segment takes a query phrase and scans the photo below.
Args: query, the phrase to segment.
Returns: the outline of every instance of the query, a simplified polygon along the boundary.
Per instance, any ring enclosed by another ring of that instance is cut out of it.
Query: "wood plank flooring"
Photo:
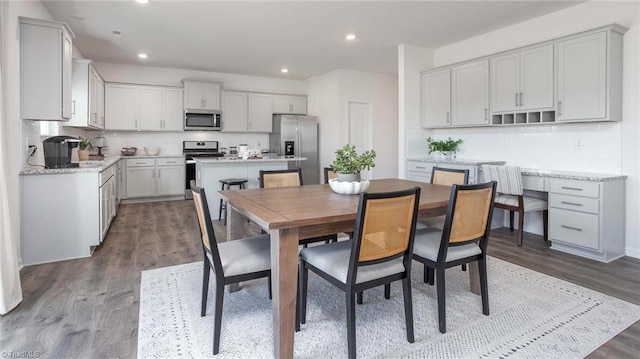
[[[24,300],[15,310],[0,318],[0,353],[36,351],[49,358],[135,358],[137,350],[137,332],[141,271],[161,267],[202,260],[198,226],[191,200],[121,205],[103,245],[97,248],[91,258],[80,259],[26,267],[21,272]],[[550,250],[539,236],[525,234],[524,245],[517,248],[515,234],[502,229],[492,232],[492,238],[489,242],[489,255],[605,293],[636,304],[640,305],[640,260],[626,257],[609,264],[605,264]],[[591,354],[591,358],[640,358],[640,321],[636,323]],[[216,222],[215,229],[219,240],[225,238],[225,228]]]

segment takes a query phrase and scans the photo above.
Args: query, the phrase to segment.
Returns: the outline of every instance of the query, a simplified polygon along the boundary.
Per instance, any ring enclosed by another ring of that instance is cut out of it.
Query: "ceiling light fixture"
[[[138,56],[140,59],[147,59],[148,57],[148,55],[144,53],[139,53]]]
[[[356,34],[350,33],[345,35],[345,39],[348,40],[352,41],[356,39]]]
[[[281,71],[281,73],[288,73],[289,70],[286,68],[282,68]]]
[[[149,0],[135,0],[136,2],[141,4],[145,4],[149,3]]]

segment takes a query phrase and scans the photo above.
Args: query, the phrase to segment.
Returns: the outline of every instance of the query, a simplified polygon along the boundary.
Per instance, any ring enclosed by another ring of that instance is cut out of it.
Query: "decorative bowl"
[[[365,180],[358,182],[346,182],[348,181],[341,182],[336,179],[329,179],[329,185],[333,191],[339,194],[359,194],[366,191],[369,187],[370,181]]]
[[[144,151],[147,155],[154,156],[159,154],[160,150],[160,148],[158,147],[144,147]]]
[[[137,148],[135,147],[126,147],[121,149],[121,154],[124,156],[133,156],[136,154],[137,150]]]

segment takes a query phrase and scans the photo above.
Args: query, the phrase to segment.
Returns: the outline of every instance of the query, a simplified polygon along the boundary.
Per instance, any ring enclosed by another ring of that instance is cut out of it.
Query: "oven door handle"
[[[197,162],[194,160],[187,160],[186,159],[185,164],[194,164]]]

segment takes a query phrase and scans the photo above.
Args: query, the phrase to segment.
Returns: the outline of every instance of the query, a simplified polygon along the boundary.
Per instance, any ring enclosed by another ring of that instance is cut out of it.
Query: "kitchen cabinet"
[[[452,85],[451,90],[451,122],[453,126],[466,126],[489,125],[489,60],[482,60],[474,62],[452,67],[451,72]]]
[[[104,83],[102,78],[91,60],[79,59],[73,59],[72,68],[72,117],[70,121],[63,123],[64,126],[92,129],[103,129],[105,112],[104,105]]]
[[[273,99],[273,95],[258,93],[248,93],[248,128],[249,132],[260,132],[271,133],[272,131],[273,116],[274,110]],[[306,113],[306,99],[304,99],[305,105],[301,103],[297,105],[304,108],[304,113]]]
[[[185,171],[184,160],[180,158],[168,158],[164,159],[156,159],[157,171],[157,196],[184,196],[185,178]]]
[[[222,91],[223,132],[247,132],[247,112],[248,108],[247,101],[247,93],[232,91]]]
[[[126,183],[127,199],[143,197],[150,197],[155,196],[156,191],[155,186],[155,159],[126,159]]]
[[[553,76],[553,45],[546,45],[518,52],[496,57],[491,59],[491,106],[492,112],[498,112],[554,108],[553,91],[554,87]]]
[[[21,118],[27,120],[52,121],[68,121],[72,116],[72,41],[74,35],[65,23],[20,17],[20,44]]]
[[[184,108],[187,109],[210,110],[220,110],[220,105],[221,85],[220,83],[183,80],[182,82],[184,90]]]
[[[222,91],[223,132],[251,132],[255,133],[259,132],[270,133],[272,130],[272,121],[274,110],[273,101],[274,95],[262,93],[250,93],[234,91]]]
[[[184,180],[185,182],[184,162],[183,158],[159,158],[155,159],[146,158],[142,159],[126,159],[126,181],[127,199],[154,197],[175,196],[184,196]]]
[[[105,85],[105,113],[106,121],[105,126],[107,130],[142,131],[183,131],[182,89],[171,87],[134,85],[126,84],[110,84]]]
[[[123,198],[126,198],[124,183],[123,170],[123,164],[122,166],[123,161],[118,161],[115,166],[116,166],[115,179],[114,183],[116,196],[116,200],[114,212],[117,216],[117,208]]]
[[[304,115],[307,114],[307,100],[305,96],[273,95],[273,101],[274,113],[281,114],[300,114]]]
[[[478,183],[481,171],[481,164],[505,164],[505,161],[481,162],[483,161],[457,163],[453,160],[449,162],[439,162],[436,160],[431,161],[425,160],[407,160],[407,179],[421,182],[430,183],[431,181],[431,175],[433,167],[442,167],[450,169],[454,169],[469,170],[469,179],[468,177],[469,184],[473,184]]]
[[[422,92],[421,105],[421,118],[422,126],[426,128],[441,127],[446,127],[450,126],[451,103],[451,70],[449,68],[445,69],[421,74],[421,86]]]
[[[104,240],[110,225],[115,216],[116,210],[115,208],[116,204],[115,181],[115,165],[113,165],[99,173],[100,185],[100,243]]]

